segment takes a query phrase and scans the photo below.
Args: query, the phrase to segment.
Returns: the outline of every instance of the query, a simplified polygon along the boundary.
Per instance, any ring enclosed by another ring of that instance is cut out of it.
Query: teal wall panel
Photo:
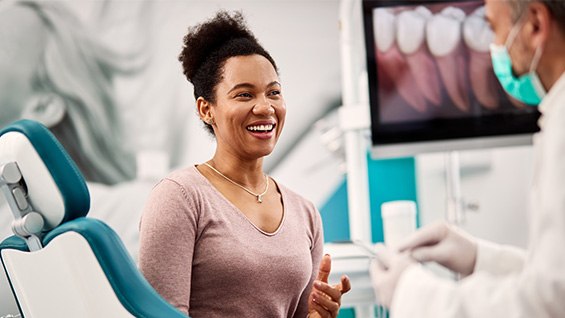
[[[348,215],[347,185],[347,181],[344,180],[325,204],[320,208],[320,214],[321,212],[324,231],[324,238],[325,242],[331,242],[349,240],[350,234]]]
[[[407,158],[380,160],[372,160],[368,158],[369,187],[372,230],[373,242],[383,242],[382,223],[380,209],[381,203],[394,200],[411,200],[417,202],[416,178],[415,169],[415,162],[414,158]],[[324,237],[326,242],[330,242],[344,240],[349,240],[350,236],[349,227],[347,193],[347,183],[345,179],[336,190],[322,206],[320,210],[324,227]]]
[[[381,207],[382,203],[395,200],[409,200],[417,202],[417,197],[415,167],[415,161],[413,157],[406,158],[379,160],[374,160],[368,159],[369,183],[372,230],[372,236],[373,242],[381,242],[384,240],[382,228]]]

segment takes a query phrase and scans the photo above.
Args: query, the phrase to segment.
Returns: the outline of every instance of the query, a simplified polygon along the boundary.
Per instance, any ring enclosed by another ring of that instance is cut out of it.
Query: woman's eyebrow
[[[234,91],[235,90],[242,88],[255,88],[255,85],[254,85],[250,83],[239,83],[241,84],[237,84],[231,88],[228,92],[228,94]],[[270,83],[265,87],[270,87],[278,85],[279,87],[280,85],[281,84],[277,81],[274,81]]]
[[[228,94],[235,90],[242,88],[252,88],[256,87],[252,84],[248,83],[239,83],[241,84],[237,84],[231,88],[228,92]]]

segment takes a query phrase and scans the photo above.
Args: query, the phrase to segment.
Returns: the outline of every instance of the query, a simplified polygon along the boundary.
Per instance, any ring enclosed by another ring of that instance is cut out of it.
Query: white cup
[[[402,200],[404,201],[392,201],[386,202],[381,205],[381,214],[383,222],[384,242],[387,246],[395,246],[408,236],[416,231],[416,205],[414,201]]]

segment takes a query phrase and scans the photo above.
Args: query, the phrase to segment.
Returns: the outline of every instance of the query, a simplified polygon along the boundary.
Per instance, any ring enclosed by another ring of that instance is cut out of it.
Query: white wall
[[[338,25],[338,0],[290,0],[280,1],[245,0],[229,1],[194,0],[190,1],[172,0],[136,1],[112,1],[113,16],[122,18],[116,24],[108,38],[113,45],[122,47],[124,41],[132,43],[131,36],[141,39],[150,51],[149,65],[143,75],[143,79],[123,80],[118,83],[130,137],[139,151],[155,149],[173,153],[173,165],[185,165],[205,161],[212,155],[214,147],[213,139],[209,137],[196,117],[192,86],[186,81],[177,58],[182,46],[182,39],[188,28],[211,18],[218,9],[242,11],[252,31],[278,64],[287,110],[287,116],[284,131],[274,152],[265,162],[267,170],[271,170],[310,128],[312,122],[340,96],[339,34]],[[143,3],[150,8],[149,13],[138,26],[137,30],[124,22],[124,15],[135,19]],[[91,21],[82,8],[84,1],[78,1],[77,9],[86,21]]]
[[[532,146],[523,146],[482,150],[464,151],[460,152],[461,166],[461,189],[463,197],[466,201],[479,204],[479,211],[466,213],[466,221],[462,227],[469,232],[479,237],[503,243],[526,247],[528,236],[528,224],[527,220],[528,210],[529,190],[532,174]],[[446,205],[444,153],[421,155],[417,157],[417,172],[418,198],[420,206],[421,220],[423,225],[442,219],[445,215]]]

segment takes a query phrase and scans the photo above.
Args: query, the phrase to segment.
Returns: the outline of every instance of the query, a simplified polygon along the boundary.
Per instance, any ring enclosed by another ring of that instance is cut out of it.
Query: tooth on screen
[[[425,38],[426,26],[427,20],[432,16],[432,12],[421,6],[413,10],[402,11],[397,18],[397,43],[400,50],[406,57],[406,61],[409,67],[411,74],[415,81],[419,90],[431,104],[438,106],[441,104],[441,84],[438,75],[438,70],[434,60],[431,56],[426,44]]]
[[[492,43],[494,35],[490,27],[484,17],[484,7],[480,7],[467,17],[463,25],[463,37],[466,44],[469,49],[469,72],[471,87],[474,94],[479,103],[486,109],[494,109],[499,106],[501,91],[499,84],[492,70],[492,64],[489,51],[489,45]]]
[[[378,8],[373,11],[374,17],[374,22],[373,27],[376,45],[381,52],[385,52],[389,50],[393,45],[395,41],[395,37],[396,29],[395,27],[396,19],[394,15],[390,10],[382,8]]]
[[[461,23],[465,17],[465,13],[460,9],[449,7],[447,7],[438,14],[434,15],[428,22],[426,26],[426,36],[429,48],[432,54],[436,56],[445,56],[452,52],[459,44],[461,40]],[[463,15],[461,19],[461,14]]]
[[[466,58],[467,54],[463,45],[461,33],[462,23],[465,19],[465,12],[459,8],[447,7],[437,14],[428,21],[426,28],[426,35],[429,49],[436,58],[439,73],[448,95],[455,106],[462,111],[467,112],[470,110],[470,95],[467,89],[468,85],[468,62]]]
[[[464,21],[463,28],[463,37],[465,42],[468,47],[476,51],[483,52],[488,52],[490,43],[493,43],[494,35],[490,27],[486,21],[484,17],[484,7],[480,7],[480,8],[476,10]]]
[[[415,11],[402,11],[397,18],[397,37],[396,39],[400,50],[405,54],[410,54],[415,52],[423,43],[425,39],[425,32],[426,18]]]

